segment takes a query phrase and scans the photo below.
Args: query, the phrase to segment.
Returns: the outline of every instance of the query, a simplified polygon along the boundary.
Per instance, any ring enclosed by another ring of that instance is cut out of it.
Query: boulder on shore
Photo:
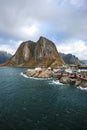
[[[75,85],[78,86],[82,85],[81,84],[81,79],[76,79]]]
[[[87,80],[83,80],[81,83],[81,86],[86,87],[87,87]]]
[[[70,84],[71,82],[70,78],[68,77],[61,77],[59,81],[61,83],[66,84]]]
[[[75,85],[78,86],[87,87],[87,80],[85,79],[77,79]]]
[[[24,72],[23,73],[30,77],[32,77],[36,74],[35,70],[28,70]]]
[[[75,85],[76,81],[75,77],[73,80],[71,77],[70,82],[71,80],[70,84],[73,85]]]
[[[53,72],[50,70],[44,70],[40,71],[32,70],[28,70],[23,73],[30,77],[39,78],[49,78],[53,77]]]

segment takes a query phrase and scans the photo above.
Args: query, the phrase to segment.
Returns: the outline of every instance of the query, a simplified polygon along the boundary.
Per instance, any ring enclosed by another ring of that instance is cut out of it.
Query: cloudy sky
[[[87,61],[87,0],[0,0],[0,50],[4,50],[14,54],[17,48],[23,40],[24,41],[28,40],[37,41],[41,35],[53,41],[56,45],[58,49],[58,51],[60,51],[67,54],[67,53],[71,53],[77,56],[81,59],[86,59]]]

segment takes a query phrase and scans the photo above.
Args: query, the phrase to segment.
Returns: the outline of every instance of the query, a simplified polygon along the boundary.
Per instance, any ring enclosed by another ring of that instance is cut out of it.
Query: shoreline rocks
[[[71,78],[67,76],[60,75],[60,76],[56,74],[51,70],[45,69],[39,69],[41,70],[37,69],[39,70],[31,69],[29,69],[24,72],[23,73],[30,77],[39,78],[53,78],[57,80],[59,80],[60,83],[74,85],[78,87],[79,86],[83,87],[83,88],[87,87],[87,79],[77,78],[78,77],[72,78]]]
[[[66,84],[70,84],[71,81],[69,77],[61,77],[59,81],[61,83]]]
[[[86,86],[87,88],[87,80],[85,79],[77,79],[75,85],[77,86],[81,86],[85,88]]]
[[[73,78],[65,77],[64,76],[60,78],[59,82],[65,84],[75,85],[76,87],[81,86],[81,87],[86,88],[87,86],[87,80],[85,79],[74,78],[73,80]]]
[[[24,72],[23,73],[30,77],[39,78],[49,78],[53,77],[53,72],[50,70],[28,70]]]

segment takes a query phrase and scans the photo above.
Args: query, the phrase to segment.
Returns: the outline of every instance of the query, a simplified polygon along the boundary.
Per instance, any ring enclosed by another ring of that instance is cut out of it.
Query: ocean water
[[[82,89],[80,85],[79,89],[74,86],[60,84],[59,82],[52,79],[47,79],[45,80],[29,78],[22,73],[23,71],[27,69],[28,68],[24,68],[4,67],[0,67],[0,130],[87,130],[87,89]]]

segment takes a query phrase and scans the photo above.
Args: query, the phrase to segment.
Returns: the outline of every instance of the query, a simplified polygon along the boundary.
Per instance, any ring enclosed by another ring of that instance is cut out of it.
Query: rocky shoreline
[[[49,69],[42,69],[38,68],[40,69],[29,69],[22,73],[24,74],[28,76],[28,77],[39,78],[54,78],[55,80],[59,80],[60,83],[74,85],[78,87],[79,86],[83,87],[83,88],[87,87],[87,79],[83,78],[76,77],[72,78],[66,75],[58,75],[53,72],[53,70]]]
[[[47,70],[43,70],[45,69],[41,70],[29,69],[24,72],[23,73],[30,77],[39,78],[49,78],[53,77],[53,71],[49,70],[51,71]]]

